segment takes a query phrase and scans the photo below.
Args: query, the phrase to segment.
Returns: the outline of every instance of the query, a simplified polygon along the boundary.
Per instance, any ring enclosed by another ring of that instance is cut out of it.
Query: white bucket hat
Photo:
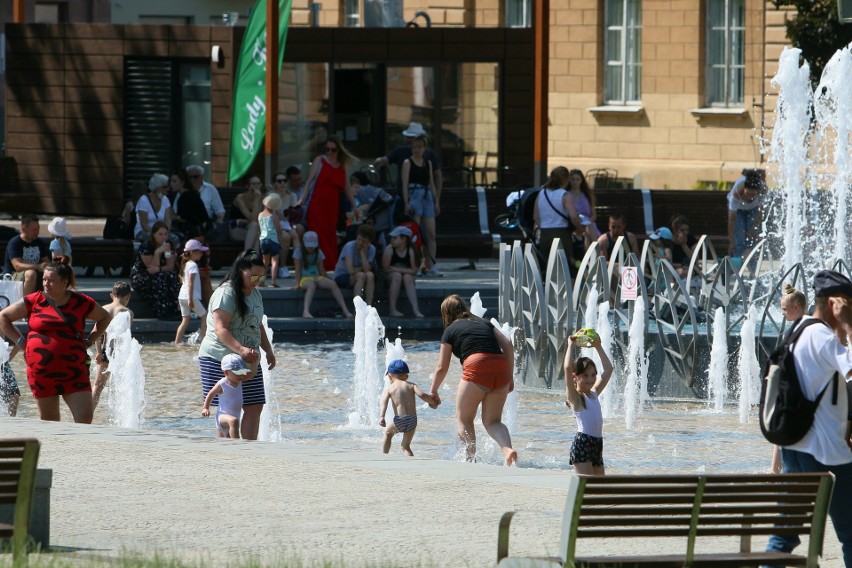
[[[66,219],[62,217],[55,217],[48,225],[48,232],[55,237],[65,238],[67,239],[71,237],[71,236],[67,229],[66,223]]]
[[[415,122],[411,122],[407,129],[402,132],[405,137],[414,138],[422,136],[426,136],[427,134],[421,123]]]

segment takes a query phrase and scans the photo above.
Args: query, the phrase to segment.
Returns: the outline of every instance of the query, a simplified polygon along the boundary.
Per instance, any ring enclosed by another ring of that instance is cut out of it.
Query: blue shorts
[[[409,184],[409,204],[413,211],[414,216],[425,218],[434,218],[436,215],[436,211],[433,194],[428,187],[417,184]]]
[[[260,239],[260,248],[261,254],[266,255],[276,256],[280,253],[282,249],[281,245],[277,242],[273,240],[269,239]]]
[[[603,448],[603,438],[593,437],[581,432],[577,432],[572,442],[569,457],[569,465],[573,465],[579,463],[591,462],[593,466],[600,467],[604,465],[602,454]]]
[[[334,280],[340,289],[347,289],[352,287],[350,283],[350,275],[347,273],[334,276]]]

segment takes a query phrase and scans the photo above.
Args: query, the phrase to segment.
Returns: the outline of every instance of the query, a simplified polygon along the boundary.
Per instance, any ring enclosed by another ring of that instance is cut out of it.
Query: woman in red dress
[[[62,263],[50,263],[45,267],[43,275],[43,291],[31,294],[0,312],[0,327],[3,333],[25,351],[28,381],[42,420],[60,421],[59,396],[64,399],[77,423],[92,423],[93,409],[87,347],[101,344],[98,340],[103,334],[111,319],[110,315],[90,297],[70,290],[75,286],[74,270]],[[20,333],[12,322],[29,317],[27,335]],[[93,320],[96,324],[86,340],[83,335],[86,319]],[[97,358],[101,361],[103,356],[98,347]]]
[[[344,192],[354,211],[356,207],[354,193],[348,181],[347,170],[357,159],[345,149],[337,136],[329,136],[325,143],[325,155],[317,156],[312,164],[305,190],[297,206],[306,205],[307,209],[305,223],[308,230],[316,232],[319,238],[319,247],[325,256],[324,265],[327,271],[333,271],[339,256],[337,236],[337,226],[340,213],[340,192]]]

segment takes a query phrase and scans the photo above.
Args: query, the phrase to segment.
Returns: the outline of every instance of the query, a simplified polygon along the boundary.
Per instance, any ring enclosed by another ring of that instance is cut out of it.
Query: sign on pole
[[[245,33],[236,69],[228,176],[228,181],[233,182],[245,175],[251,166],[261,146],[264,137],[267,114],[266,87],[267,44],[266,37],[266,0],[259,0],[252,11]],[[279,41],[277,57],[272,59],[281,69],[290,15],[291,0],[279,0],[280,7],[278,33]]]
[[[621,298],[624,300],[636,300],[638,295],[638,272],[636,267],[623,267],[621,278],[622,280],[622,285]]]

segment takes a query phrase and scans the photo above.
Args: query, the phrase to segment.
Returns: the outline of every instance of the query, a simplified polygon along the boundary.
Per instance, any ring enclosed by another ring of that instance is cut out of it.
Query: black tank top
[[[431,165],[429,161],[424,160],[424,166],[418,166],[415,164],[413,159],[410,159],[409,184],[416,184],[428,187],[429,185],[430,173]]]
[[[410,268],[410,257],[411,249],[409,248],[406,252],[405,256],[401,256],[397,255],[396,250],[392,248],[392,257],[390,261],[390,266],[396,266]]]

